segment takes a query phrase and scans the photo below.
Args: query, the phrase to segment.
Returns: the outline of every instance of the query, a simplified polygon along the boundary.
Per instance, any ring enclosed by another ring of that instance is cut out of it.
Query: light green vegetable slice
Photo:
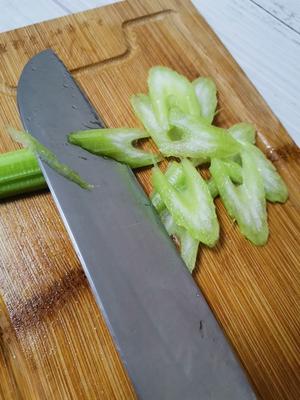
[[[184,173],[181,164],[175,161],[174,161],[170,163],[169,162],[168,168],[165,173],[165,176],[168,180],[171,185],[178,190],[182,189],[184,185]],[[154,191],[151,196],[151,200],[154,206],[158,212],[160,212],[165,209],[165,205],[159,193],[155,191]]]
[[[255,142],[255,128],[250,124],[241,123],[234,126],[229,129],[230,134],[234,136],[243,146],[244,150],[251,153],[256,165],[258,170],[262,177],[267,201],[278,202],[284,203],[288,197],[288,190],[286,184],[278,173],[275,167],[271,161],[267,159],[263,152],[257,147],[251,144]]]
[[[172,186],[167,177],[162,173],[158,167],[153,168],[153,173],[152,177],[154,190],[159,193],[166,207],[174,219],[176,224],[186,229],[192,237],[212,247],[217,241],[219,236],[219,226],[215,210],[215,206],[207,185],[196,169],[189,160],[185,159],[182,162],[182,167],[184,174],[184,180],[185,184],[183,190],[178,190]]]
[[[55,170],[61,175],[77,184],[85,189],[92,190],[93,186],[82,178],[81,179],[80,175],[68,166],[60,162],[57,158],[52,152],[39,142],[27,132],[19,131],[9,127],[8,131],[13,140],[14,140],[30,150],[37,155],[51,167]]]
[[[256,133],[254,125],[249,123],[242,122],[234,125],[229,128],[228,130],[232,137],[236,140],[244,143],[245,142],[255,144],[256,138],[255,140],[256,134]]]
[[[168,169],[166,171],[165,175],[170,183],[178,190],[181,190],[184,186],[184,173],[182,168],[182,164],[175,161],[169,163]],[[224,167],[231,180],[236,183],[242,184],[242,170],[241,166],[236,163],[232,161],[223,161]],[[151,200],[158,212],[162,211],[165,207],[163,200],[158,192],[154,191],[151,196]],[[215,198],[218,194],[218,189],[216,184],[212,178],[207,181],[206,182],[212,197]],[[195,160],[191,160],[192,163]],[[195,164],[192,165],[196,166]]]
[[[175,130],[177,130],[178,136],[177,140],[170,140],[159,147],[161,152],[167,156],[185,157],[196,158],[200,158],[209,160],[213,158],[226,158],[231,157],[239,153],[241,147],[239,143],[230,136],[226,130],[209,125],[203,122],[200,118],[196,118],[184,114],[177,109],[171,109],[169,116],[170,123]]]
[[[149,134],[138,129],[126,128],[119,128],[115,129],[95,129],[75,132],[71,133],[68,137],[69,142],[82,147],[92,153],[99,155],[110,157],[120,162],[125,163],[132,168],[135,168],[153,165],[153,163],[161,160],[160,156],[137,148],[133,146],[133,142],[137,140],[149,137]]]
[[[263,245],[267,242],[269,230],[268,230],[266,204],[264,187],[262,178],[259,172],[252,154],[244,150],[241,152],[242,166],[242,179],[243,183],[239,186],[235,186],[230,179],[223,161],[216,159],[212,160],[210,171],[215,182],[222,200],[230,216],[236,220],[243,235],[247,237],[251,242],[257,245]]]
[[[206,124],[211,124],[214,118],[216,112],[217,102],[217,89],[215,83],[212,78],[206,77],[200,77],[192,82],[200,107],[201,117],[208,123]]]
[[[142,123],[147,132],[149,133],[156,144],[159,148],[169,141],[169,139],[167,135],[167,131],[162,128],[157,119],[152,106],[149,96],[142,94],[138,94],[131,97],[131,104],[133,108],[136,115]]]
[[[199,241],[195,239],[191,236],[187,230],[179,226],[175,223],[173,218],[167,209],[165,208],[159,214],[162,221],[165,226],[168,233],[176,237],[180,244],[180,253],[190,273],[194,270],[198,251],[199,245]]]
[[[39,190],[48,187],[42,173],[35,155],[30,149],[21,149],[19,150],[0,154],[0,199],[20,194]]]
[[[258,170],[262,177],[264,185],[266,195],[266,199],[272,202],[277,202],[284,203],[288,198],[288,190],[286,184],[278,173],[275,167],[271,161],[267,159],[267,158],[261,150],[255,146],[247,144],[244,144],[245,148],[252,156],[254,160]]]
[[[180,244],[180,252],[181,256],[186,264],[189,271],[192,272],[195,266],[198,250],[199,245],[199,241],[195,239],[191,236],[187,230],[179,226],[175,223],[174,219],[165,206],[163,202],[159,193],[154,192],[151,198],[153,204],[156,209],[159,213],[161,219],[166,228],[167,232],[171,235],[176,237]],[[181,163],[175,162],[175,161],[170,163],[165,175],[169,182],[178,190],[183,190],[184,186],[184,174]]]
[[[179,108],[183,113],[197,117],[200,117],[200,108],[192,83],[185,77],[166,67],[157,66],[150,69],[148,79],[149,94],[154,112],[159,123],[163,130],[168,130],[169,126],[168,115],[170,106]]]

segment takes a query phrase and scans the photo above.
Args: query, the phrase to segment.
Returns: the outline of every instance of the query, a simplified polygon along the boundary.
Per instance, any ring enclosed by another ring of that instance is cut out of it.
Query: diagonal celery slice
[[[200,108],[201,117],[204,119],[207,124],[211,124],[214,118],[216,112],[217,102],[217,89],[215,83],[212,78],[206,77],[200,77],[192,82],[198,101]]]
[[[268,230],[266,204],[264,187],[262,178],[258,170],[255,160],[250,152],[241,151],[242,167],[242,179],[243,183],[239,186],[235,186],[230,179],[223,161],[216,159],[212,160],[210,171],[219,191],[222,200],[230,216],[236,220],[243,235],[247,237],[251,242],[257,245],[264,245],[267,241],[269,232]]]
[[[229,135],[225,129],[218,128],[211,125],[208,125],[199,118],[195,118],[191,116],[183,114],[179,109],[171,109],[169,114],[170,124],[174,127],[181,133],[181,137],[177,140],[170,140],[166,143],[160,146],[160,151],[167,156],[187,157],[208,159],[215,158],[227,158],[239,153],[241,145]]]
[[[176,224],[186,229],[192,237],[212,247],[217,241],[219,236],[219,226],[215,210],[215,206],[207,185],[196,169],[189,160],[185,159],[182,162],[185,184],[183,190],[176,190],[172,185],[158,167],[153,168],[153,173],[152,177],[154,189],[159,193],[166,207],[174,219]]]
[[[128,128],[118,128],[114,129],[94,129],[83,131],[74,132],[68,135],[68,139],[70,143],[80,146],[90,152],[98,155],[107,156],[126,164],[133,168],[148,166],[161,160],[160,156],[137,148],[133,146],[132,142],[141,139],[149,137],[149,134],[138,129]]]
[[[238,124],[230,128],[229,131],[232,136],[241,143],[245,151],[250,152],[254,160],[258,170],[262,177],[267,201],[278,202],[284,203],[288,197],[288,190],[286,185],[273,164],[264,154],[258,147],[254,146],[255,138],[255,131],[254,127],[250,124],[241,123],[243,124]]]
[[[165,175],[171,185],[175,187],[178,190],[182,189],[184,185],[184,173],[181,164],[175,161],[174,161],[170,163],[169,164],[167,171],[166,169]],[[154,206],[158,212],[161,212],[165,207],[164,201],[162,199],[159,193],[160,192],[154,191],[151,196],[151,200]]]
[[[175,236],[178,240],[180,244],[180,252],[181,256],[191,274],[194,269],[195,265],[199,246],[199,241],[195,239],[191,236],[187,230],[179,226],[174,222],[174,218],[165,207],[159,214],[162,221],[166,229],[169,234]]]
[[[81,187],[85,189],[92,190],[93,186],[82,178],[78,173],[65,164],[61,163],[57,158],[50,150],[40,143],[32,136],[27,132],[19,131],[13,128],[9,128],[8,131],[12,139],[26,147],[30,150],[37,155],[51,167],[61,175],[77,184]]]
[[[170,105],[177,107],[186,114],[191,115],[196,117],[200,116],[200,109],[194,89],[194,88],[190,81],[185,77],[166,67],[157,66],[150,69],[148,79],[149,94],[153,108],[154,113],[160,125],[164,130],[168,130],[169,126],[168,116]]]
[[[139,95],[132,96],[131,101],[135,113],[151,136],[161,152],[167,156],[189,157],[198,159],[196,164],[208,162],[213,157],[218,157],[222,158],[232,156],[238,153],[240,149],[240,145],[230,136],[226,130],[209,125],[200,118],[196,119],[190,116],[187,116],[177,109],[171,109],[169,116],[170,123],[173,127],[168,131],[164,130],[158,122],[155,116],[151,102],[149,97],[140,93]],[[178,137],[174,139],[174,133],[178,132]]]
[[[157,119],[153,110],[152,104],[150,99],[148,95],[142,94],[132,95],[130,101],[136,115],[142,123],[147,132],[149,133],[156,144],[159,148],[169,141],[169,139],[167,135],[167,131],[162,128]]]
[[[278,173],[275,167],[271,161],[267,159],[267,158],[261,150],[255,146],[249,144],[245,144],[245,149],[251,154],[262,177],[264,185],[266,195],[266,199],[272,202],[277,202],[284,203],[288,198],[288,190],[286,184]]]
[[[228,130],[230,134],[234,139],[243,143],[245,142],[255,144],[255,138],[256,134],[254,125],[249,123],[242,122],[234,125],[229,128]]]
[[[184,173],[181,164],[173,160],[169,165],[166,171],[165,175],[170,183],[178,190],[181,190],[184,186]],[[241,166],[236,163],[232,161],[223,161],[225,169],[233,182],[241,184],[242,182],[242,170]],[[159,193],[154,191],[151,196],[151,200],[158,212],[164,209],[165,205]],[[211,195],[214,199],[218,194],[218,189],[216,184],[212,178],[207,181],[206,182]],[[194,160],[190,161],[193,162]]]
[[[194,269],[198,251],[199,244],[199,240],[193,238],[187,230],[179,226],[175,223],[174,219],[167,209],[161,198],[160,194],[158,192],[154,192],[151,198],[152,203],[158,212],[161,219],[169,235],[174,235],[180,243],[180,253],[189,271],[192,273],[193,269]],[[184,186],[184,175],[182,167],[180,163],[174,161],[170,163],[165,175],[169,182],[178,190],[183,190]]]

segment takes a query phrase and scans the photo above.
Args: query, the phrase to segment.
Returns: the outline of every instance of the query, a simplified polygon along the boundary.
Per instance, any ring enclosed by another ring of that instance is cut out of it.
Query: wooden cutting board
[[[203,74],[214,77],[219,89],[219,106],[221,110],[216,119],[216,125],[227,127],[240,121],[253,121],[258,129],[258,144],[274,162],[288,185],[291,199],[284,205],[268,205],[271,238],[264,248],[255,247],[242,237],[218,200],[216,201],[221,224],[221,241],[214,249],[202,248],[194,276],[243,363],[260,397],[264,399],[298,399],[300,391],[300,315],[299,311],[300,293],[300,163],[299,150],[284,129],[213,32],[189,1],[170,0],[148,1],[129,0],[121,3],[5,33],[0,35],[0,150],[4,152],[16,148],[5,132],[5,125],[21,126],[16,105],[16,85],[23,67],[30,58],[43,49],[51,47],[55,50],[83,87],[109,127],[137,126],[138,122],[130,107],[129,98],[134,93],[147,91],[146,80],[148,68],[158,64],[167,65],[193,79]],[[102,317],[96,305],[80,265],[49,193],[45,192],[2,202],[0,206],[0,291],[2,298],[0,305],[0,397],[5,399],[135,399],[133,388],[123,367]],[[150,190],[149,171],[144,171],[137,174],[146,191]]]

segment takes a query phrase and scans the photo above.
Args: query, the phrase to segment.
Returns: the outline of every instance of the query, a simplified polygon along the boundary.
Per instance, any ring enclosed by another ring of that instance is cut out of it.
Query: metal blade
[[[114,161],[94,156],[79,148],[68,144],[66,136],[69,132],[97,126],[103,127],[103,123],[62,63],[50,49],[34,57],[25,67],[18,85],[18,104],[24,127],[57,155],[60,160],[75,169],[87,180],[95,185],[94,191],[86,191],[59,175],[42,162],[40,163],[52,194],[81,262],[94,294],[140,399],[173,400],[192,399],[234,400],[255,399],[254,394],[232,350],[201,293],[183,263],[173,243],[167,235],[148,199],[129,168]]]

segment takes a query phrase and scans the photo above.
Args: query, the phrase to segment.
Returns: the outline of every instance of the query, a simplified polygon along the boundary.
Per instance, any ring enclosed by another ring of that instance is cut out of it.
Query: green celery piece
[[[216,198],[218,195],[219,194],[217,186],[213,178],[210,178],[207,182],[207,183],[210,193],[212,197],[212,198]]]
[[[157,119],[154,113],[151,101],[148,95],[142,94],[138,94],[131,97],[131,104],[133,108],[136,115],[142,123],[145,129],[151,136],[151,137],[159,149],[169,142],[168,132],[162,128]]]
[[[226,158],[231,157],[239,153],[241,147],[239,143],[231,137],[225,129],[218,128],[211,125],[208,125],[199,118],[195,118],[189,115],[185,115],[179,109],[171,109],[169,115],[170,124],[181,132],[182,137],[180,139],[172,141],[170,140],[159,147],[162,153],[167,156],[183,157],[200,158],[209,160],[213,158]]]
[[[181,163],[174,161],[170,163],[166,171],[165,175],[170,183],[178,190],[182,189],[184,185],[184,174]],[[232,161],[224,161],[224,166],[228,174],[233,182],[241,184],[242,182],[242,170],[241,166],[236,163]],[[151,200],[158,212],[162,211],[165,206],[163,200],[158,192],[154,191],[151,196]],[[212,197],[214,198],[218,196],[218,189],[212,177],[207,182],[208,187]],[[192,163],[194,160],[191,160]]]
[[[175,223],[174,219],[165,206],[158,192],[154,192],[151,198],[153,204],[156,209],[159,213],[159,215],[169,235],[174,235],[180,243],[180,253],[189,271],[192,273],[193,269],[194,269],[198,251],[199,241],[195,239],[191,236],[187,230],[179,226]],[[180,163],[174,161],[170,163],[165,175],[170,183],[178,190],[182,190],[184,186],[184,175],[182,167]]]
[[[68,166],[60,162],[57,158],[52,152],[39,142],[27,132],[19,131],[10,127],[8,131],[12,139],[21,144],[27,148],[40,157],[44,161],[53,169],[61,175],[77,184],[84,189],[90,190],[94,187],[79,176],[80,175]]]
[[[256,135],[255,126],[252,124],[243,122],[234,125],[229,128],[228,130],[231,136],[236,140],[243,143],[245,142],[255,144],[256,139]]]
[[[98,155],[107,156],[126,164],[133,168],[137,168],[151,165],[161,160],[161,156],[134,147],[132,143],[137,140],[149,137],[149,134],[138,129],[128,128],[117,128],[115,129],[96,129],[74,132],[69,134],[68,138],[70,143],[80,146],[90,152]]]
[[[170,136],[170,132],[163,129],[158,122],[153,110],[152,104],[150,99],[148,95],[142,94],[138,94],[131,97],[131,103],[133,108],[136,115],[142,123],[147,132],[149,133],[159,149],[163,149],[169,146],[169,145],[172,140]],[[194,165],[198,165],[206,163],[209,161],[209,157],[199,157],[193,160]]]
[[[222,200],[230,216],[236,220],[243,235],[247,237],[251,242],[257,245],[264,245],[268,239],[268,229],[266,205],[264,186],[262,178],[258,170],[255,159],[249,151],[241,150],[242,168],[242,179],[243,183],[239,186],[235,186],[230,179],[223,161],[217,159],[213,159],[211,164],[210,171],[219,191]]]
[[[215,206],[207,185],[204,180],[189,160],[185,159],[182,162],[182,167],[184,174],[184,178],[185,184],[183,190],[178,190],[169,182],[167,177],[162,173],[158,167],[154,167],[152,177],[154,190],[159,193],[166,207],[174,219],[176,224],[186,229],[192,237],[212,247],[217,241],[219,236],[219,226],[215,210]]]
[[[191,274],[193,271],[195,266],[199,245],[199,241],[195,239],[191,236],[187,230],[175,224],[174,219],[167,209],[165,207],[159,214],[162,221],[168,233],[176,237],[180,244],[180,252],[181,256]]]
[[[154,134],[159,136],[164,135],[165,132],[159,123],[154,113],[151,101],[149,96],[140,93],[132,96],[130,100],[133,108],[136,115],[142,123],[147,132],[149,132],[151,135]]]
[[[32,151],[28,149],[21,149],[19,150],[0,154],[0,198],[2,199],[20,194],[39,190],[47,187],[46,183],[36,158]]]
[[[265,191],[266,199],[271,202],[279,202],[284,203],[288,198],[288,190],[286,185],[273,164],[264,154],[260,149],[253,144],[255,141],[255,130],[253,126],[249,124],[237,124],[229,129],[230,134],[234,136],[236,140],[238,140],[246,151],[250,152],[255,161],[257,167],[263,179],[264,187]],[[247,131],[247,125],[249,126]]]
[[[198,251],[200,242],[192,237],[187,230],[186,230],[182,228],[178,227],[178,231],[177,229],[176,234],[178,236],[180,243],[180,250],[181,256],[185,263],[190,273],[192,273],[195,267]]]
[[[227,130],[235,140],[247,142],[251,143],[255,143],[255,128],[252,124],[246,123],[238,123]],[[242,184],[242,171],[241,167],[238,163],[240,157],[238,153],[237,155],[225,161],[223,160],[225,166],[228,174],[231,180],[235,183]],[[218,194],[218,189],[212,177],[208,182],[208,184],[212,197],[216,197]]]
[[[267,159],[263,152],[257,147],[249,144],[245,144],[245,149],[250,152],[252,156],[255,161],[257,168],[261,175],[263,180],[266,195],[266,199],[272,202],[277,202],[284,203],[288,198],[288,190],[286,184],[278,173],[275,167],[271,161]]]
[[[169,182],[173,186],[178,190],[182,189],[184,185],[184,173],[181,164],[175,161],[169,163],[168,168],[165,173],[165,175]],[[165,205],[160,195],[157,191],[154,191],[151,196],[151,200],[154,206],[158,212],[161,212],[164,208],[165,210]]]
[[[211,124],[214,118],[216,112],[217,102],[217,89],[215,83],[212,78],[206,77],[200,77],[192,82],[200,107],[201,113],[201,117],[208,123],[206,124]]]
[[[150,69],[148,79],[149,94],[154,112],[160,125],[164,130],[168,130],[169,126],[168,115],[170,106],[176,107],[186,114],[191,115],[196,117],[200,117],[200,108],[192,83],[184,76],[166,67],[157,66]]]

